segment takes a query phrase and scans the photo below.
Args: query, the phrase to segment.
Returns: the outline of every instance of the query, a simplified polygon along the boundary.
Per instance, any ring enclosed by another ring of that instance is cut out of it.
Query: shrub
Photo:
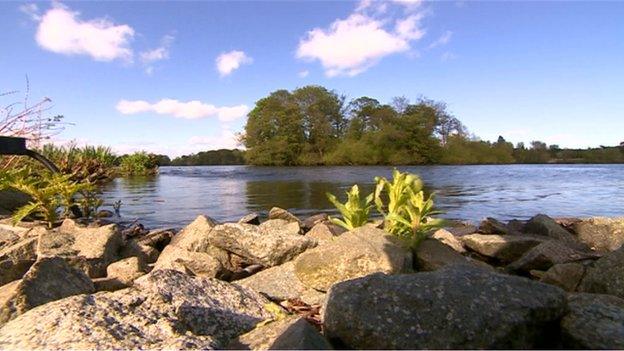
[[[156,173],[158,169],[157,160],[155,156],[142,151],[140,152],[136,152],[132,154],[121,157],[119,167],[120,173],[127,176],[142,175],[152,175]]]
[[[51,144],[44,145],[39,152],[52,161],[59,169],[61,173],[69,175],[72,180],[77,181],[99,182],[108,181],[114,177],[116,156],[109,147],[97,146],[91,146],[77,147],[74,142],[66,146],[58,146]]]

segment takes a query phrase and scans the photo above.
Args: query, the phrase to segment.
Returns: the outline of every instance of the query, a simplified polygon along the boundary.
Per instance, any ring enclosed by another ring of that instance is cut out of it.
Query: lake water
[[[138,219],[148,227],[183,227],[201,213],[221,221],[233,221],[250,212],[266,214],[273,205],[286,208],[298,215],[304,216],[322,211],[334,212],[324,193],[331,192],[344,199],[344,192],[357,182],[366,192],[372,190],[373,178],[378,175],[391,177],[392,167],[293,167],[204,166],[200,167],[162,167],[158,176],[146,178],[117,179],[104,189],[105,208],[111,209],[111,204],[117,200],[122,200],[121,215],[124,220]],[[624,165],[505,165],[501,166],[421,166],[397,167],[403,171],[409,171],[420,175],[428,189],[436,192],[436,205],[445,212],[446,218],[476,221],[488,216],[504,220],[528,218],[538,213],[545,213],[552,216],[624,216]]]

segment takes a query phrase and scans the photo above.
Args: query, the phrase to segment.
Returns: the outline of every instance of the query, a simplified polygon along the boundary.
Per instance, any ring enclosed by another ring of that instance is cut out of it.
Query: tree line
[[[449,112],[445,103],[421,98],[412,103],[404,97],[394,98],[390,104],[384,104],[372,97],[361,97],[348,101],[344,96],[321,86],[306,86],[292,91],[278,90],[257,101],[254,109],[250,113],[240,142],[247,148],[244,157],[247,164],[284,166],[303,165],[374,165],[397,164],[485,164],[570,162],[587,163],[624,163],[624,149],[620,147],[605,147],[583,150],[561,149],[556,145],[549,146],[539,141],[532,142],[529,146],[519,143],[515,146],[501,137],[495,142],[483,141],[468,132],[467,128]]]

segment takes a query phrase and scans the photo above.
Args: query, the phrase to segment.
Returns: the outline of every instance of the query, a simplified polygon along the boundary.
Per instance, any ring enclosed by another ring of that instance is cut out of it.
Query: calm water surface
[[[203,166],[199,167],[162,167],[158,176],[146,178],[116,179],[104,189],[105,208],[109,208],[114,201],[122,200],[121,216],[125,220],[138,219],[149,227],[183,227],[199,214],[204,214],[221,221],[235,220],[250,212],[266,214],[272,206],[283,207],[303,216],[321,211],[334,212],[324,193],[329,191],[345,199],[344,191],[356,182],[367,192],[371,191],[373,178],[378,175],[391,177],[392,167],[298,167]],[[437,206],[447,213],[443,217],[476,221],[488,216],[504,219],[524,219],[541,212],[554,216],[624,216],[624,165],[506,165],[502,166],[427,166],[397,167],[401,170],[420,174],[430,191],[436,191]]]

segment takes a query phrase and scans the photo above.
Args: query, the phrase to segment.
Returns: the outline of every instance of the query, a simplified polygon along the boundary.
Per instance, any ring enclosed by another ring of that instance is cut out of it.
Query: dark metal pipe
[[[58,168],[49,160],[42,155],[32,150],[26,148],[26,138],[0,136],[0,155],[21,155],[28,156],[40,162],[47,168],[51,171],[55,173],[60,173]]]

